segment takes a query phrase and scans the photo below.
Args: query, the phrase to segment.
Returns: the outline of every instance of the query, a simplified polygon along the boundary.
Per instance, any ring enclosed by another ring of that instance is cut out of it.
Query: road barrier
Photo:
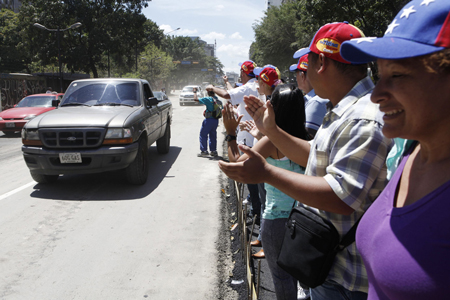
[[[247,217],[247,204],[243,204],[244,184],[236,182],[234,182],[234,186],[236,194],[237,208],[237,213],[238,227],[241,231],[240,238],[241,236],[240,245],[241,249],[241,253],[245,266],[247,277],[247,282],[248,300],[254,300],[258,299],[260,285],[260,281],[261,259],[258,260],[258,264],[257,273],[255,279],[255,274],[252,273],[252,269],[250,265],[251,259],[251,239],[248,238],[249,234],[247,225],[246,221]],[[255,216],[251,224],[250,237],[254,229],[256,218]]]

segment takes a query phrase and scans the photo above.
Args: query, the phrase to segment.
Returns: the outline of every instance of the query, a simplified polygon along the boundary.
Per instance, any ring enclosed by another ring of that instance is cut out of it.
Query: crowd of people
[[[231,179],[248,184],[254,214],[261,216],[260,240],[272,275],[277,299],[297,299],[299,290],[313,300],[338,299],[447,299],[447,285],[450,281],[450,223],[446,221],[450,200],[450,139],[447,134],[450,126],[450,2],[446,0],[413,0],[400,11],[381,38],[366,37],[360,29],[346,22],[329,23],[318,29],[308,47],[299,50],[292,55],[299,61],[289,68],[296,74],[298,88],[283,84],[277,68],[271,64],[258,69],[253,61],[247,61],[240,65],[242,86],[235,88],[228,84],[226,90],[208,85],[207,90],[230,101],[223,108],[223,121],[227,134],[229,162],[219,161],[219,167]],[[310,289],[282,269],[276,263],[283,239],[286,221],[294,205],[301,206],[332,223],[342,238],[357,223],[356,242],[337,253],[325,282]],[[368,63],[376,62],[378,72],[376,82],[370,75]]]

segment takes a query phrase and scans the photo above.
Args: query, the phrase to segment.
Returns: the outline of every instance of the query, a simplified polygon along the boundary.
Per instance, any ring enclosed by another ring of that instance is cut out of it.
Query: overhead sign
[[[192,64],[191,63],[191,61],[181,61],[181,64],[186,65]]]
[[[205,71],[204,72],[208,71],[208,69],[201,69],[201,71]]]

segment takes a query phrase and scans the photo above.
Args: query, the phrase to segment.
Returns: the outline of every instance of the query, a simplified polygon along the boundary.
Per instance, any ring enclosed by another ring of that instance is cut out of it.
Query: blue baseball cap
[[[430,54],[450,47],[450,0],[413,0],[404,6],[388,27],[382,38],[371,37],[354,39],[344,42],[341,47],[341,53],[343,58],[353,63],[365,63],[379,59],[403,59]]]
[[[298,50],[294,53],[293,58],[297,59],[300,58],[305,55],[311,52],[309,48],[310,47],[304,47],[306,48],[302,48]]]

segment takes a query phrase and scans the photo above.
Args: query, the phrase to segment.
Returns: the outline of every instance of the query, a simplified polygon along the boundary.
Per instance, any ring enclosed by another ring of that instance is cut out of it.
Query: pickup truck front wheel
[[[138,185],[142,185],[146,183],[148,176],[148,152],[146,140],[143,138],[141,138],[138,143],[139,143],[138,151],[134,160],[125,170],[126,177],[127,181],[131,184]]]
[[[170,129],[170,125],[169,120],[166,125],[164,136],[163,136],[156,141],[157,147],[157,152],[160,154],[165,154],[169,152],[170,148],[170,136],[171,134]]]
[[[41,184],[49,184],[54,182],[58,179],[59,175],[47,175],[41,174],[31,173],[33,180]]]

